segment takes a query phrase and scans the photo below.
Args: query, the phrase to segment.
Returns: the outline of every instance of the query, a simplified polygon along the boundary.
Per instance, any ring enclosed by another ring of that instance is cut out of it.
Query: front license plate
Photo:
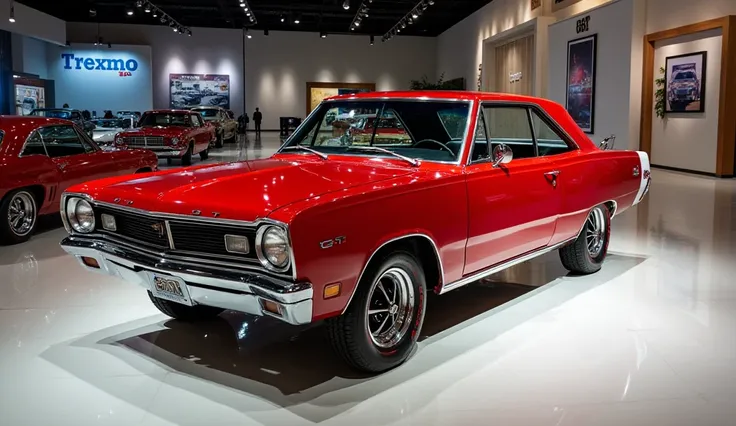
[[[193,305],[187,287],[182,279],[174,276],[155,274],[157,273],[150,273],[152,294],[156,297],[182,304],[191,306]]]

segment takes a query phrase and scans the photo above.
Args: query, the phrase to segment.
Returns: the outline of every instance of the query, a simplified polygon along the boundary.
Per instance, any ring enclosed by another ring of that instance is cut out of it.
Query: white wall
[[[16,22],[11,24],[9,21],[10,0],[0,0],[0,29],[27,36],[33,37],[56,44],[63,45],[66,40],[66,25],[65,21],[26,6],[16,1],[14,3],[15,18]]]
[[[44,79],[48,78],[49,72],[47,57],[48,49],[56,48],[58,46],[30,37],[23,37],[23,49],[22,53],[23,57],[23,72],[28,73],[35,74]]]
[[[665,121],[654,116],[652,130],[652,151],[651,160],[653,164],[712,173],[716,173],[720,80],[722,36],[721,29],[662,41],[655,44],[655,70],[665,65],[666,57],[707,50],[705,113],[666,114]],[[655,78],[660,75],[656,71]]]
[[[104,24],[100,26],[100,35],[105,43],[110,42],[114,47],[119,44],[150,46],[151,52],[152,97],[154,108],[169,108],[169,73],[225,74],[230,76],[230,105],[237,116],[243,110],[243,84],[242,39],[240,30],[205,28],[192,28],[193,35],[189,37],[175,33],[166,26],[148,25]],[[68,23],[67,28],[68,36],[73,48],[76,43],[89,43],[97,38],[97,25],[88,23]],[[59,103],[64,101],[57,96]],[[140,96],[148,96],[142,92]]]
[[[635,43],[642,43],[641,38],[635,38],[631,35],[642,31],[634,28],[635,7],[634,3],[642,0],[619,0],[584,13],[590,16],[590,31],[577,35],[576,28],[577,19],[580,15],[549,25],[549,57],[548,98],[564,105],[566,100],[567,62],[567,42],[582,37],[597,34],[597,56],[595,90],[594,127],[595,134],[588,135],[595,143],[612,134],[617,136],[615,148],[620,149],[638,149],[638,137],[631,130],[635,125],[638,130],[638,120],[632,120],[631,109],[641,102],[641,98],[632,98],[632,50]],[[641,65],[636,72],[641,73]]]
[[[729,15],[736,15],[736,1],[732,0],[701,0],[697,1],[689,0],[647,0],[647,25],[646,29],[647,33],[651,33],[696,23],[701,21],[719,18]]]
[[[115,45],[111,48],[89,44],[74,44],[70,47],[62,46],[48,46],[48,56],[49,78],[55,80],[55,95],[56,107],[61,107],[65,102],[75,109],[95,111],[99,114],[104,110],[133,110],[144,111],[152,108],[151,48],[147,46],[137,46]],[[135,69],[129,71],[130,75],[119,75],[122,70],[98,69],[93,60],[97,58],[102,60],[111,59],[136,62]],[[77,61],[61,55],[74,55],[74,57],[87,59],[77,67]]]
[[[397,37],[383,44],[378,38],[374,46],[370,46],[368,36],[346,36],[330,35],[322,40],[317,33],[296,33],[271,31],[269,36],[264,36],[262,32],[255,32],[252,39],[246,41],[246,90],[247,110],[250,116],[255,108],[259,107],[264,116],[263,129],[277,129],[279,116],[305,117],[307,99],[306,82],[316,82],[375,83],[377,91],[409,89],[411,79],[419,79],[425,74],[431,81],[435,76],[435,39],[419,37]],[[472,78],[465,83],[471,87],[476,83]]]

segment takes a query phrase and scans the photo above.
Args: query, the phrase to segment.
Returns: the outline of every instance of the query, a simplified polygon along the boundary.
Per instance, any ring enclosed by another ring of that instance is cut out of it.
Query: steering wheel
[[[417,142],[410,147],[414,148],[418,148],[421,145],[427,143],[438,145],[444,150],[445,150],[454,156],[456,155],[454,151],[453,151],[446,145],[436,140],[432,139],[425,139]]]

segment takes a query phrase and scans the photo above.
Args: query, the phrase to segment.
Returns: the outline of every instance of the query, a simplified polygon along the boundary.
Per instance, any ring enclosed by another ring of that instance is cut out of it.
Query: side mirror
[[[612,149],[613,148],[615,143],[616,137],[613,133],[612,135],[602,140],[600,144],[599,145],[599,149],[604,150]]]
[[[504,144],[499,144],[493,149],[492,154],[492,164],[495,168],[502,164],[506,164],[513,160],[513,153],[510,147]]]

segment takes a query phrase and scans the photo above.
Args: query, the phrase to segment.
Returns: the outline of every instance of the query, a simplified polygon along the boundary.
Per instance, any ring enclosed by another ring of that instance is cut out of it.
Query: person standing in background
[[[255,127],[256,134],[260,136],[261,128],[262,114],[259,110],[259,108],[256,108],[254,113],[253,114],[253,119]]]

